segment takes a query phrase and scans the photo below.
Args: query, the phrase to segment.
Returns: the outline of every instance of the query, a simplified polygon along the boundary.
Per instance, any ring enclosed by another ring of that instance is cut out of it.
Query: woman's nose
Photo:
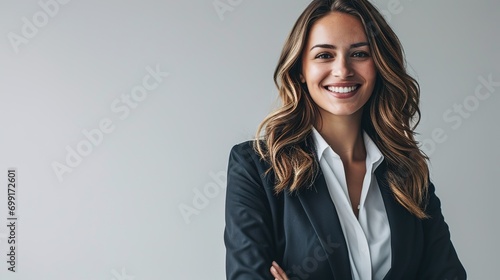
[[[350,64],[348,58],[346,58],[342,56],[338,56],[333,63],[332,68],[332,75],[339,78],[344,79],[353,75],[353,72]]]

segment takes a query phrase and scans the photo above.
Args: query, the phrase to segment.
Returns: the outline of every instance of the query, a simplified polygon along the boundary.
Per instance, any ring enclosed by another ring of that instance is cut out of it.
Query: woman
[[[399,40],[378,11],[367,0],[314,0],[305,10],[295,24],[286,42],[274,75],[282,106],[264,120],[258,128],[256,141],[248,141],[233,147],[229,160],[226,203],[226,226],[224,236],[226,247],[226,271],[228,279],[392,279],[466,279],[466,274],[450,240],[450,234],[441,212],[440,202],[430,181],[426,156],[420,151],[414,138],[414,130],[419,118],[419,85],[405,70],[403,52]]]

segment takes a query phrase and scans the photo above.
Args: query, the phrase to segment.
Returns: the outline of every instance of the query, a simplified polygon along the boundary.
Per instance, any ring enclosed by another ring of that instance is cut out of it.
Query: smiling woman
[[[374,6],[364,0],[314,0],[305,10],[295,24],[285,44],[274,75],[282,105],[260,124],[255,141],[248,141],[234,146],[230,154],[227,179],[225,245],[227,279],[407,279],[466,279],[466,274],[450,240],[450,232],[441,212],[440,202],[430,181],[426,156],[420,151],[414,138],[414,130],[419,118],[419,85],[405,70],[402,47],[397,37]]]

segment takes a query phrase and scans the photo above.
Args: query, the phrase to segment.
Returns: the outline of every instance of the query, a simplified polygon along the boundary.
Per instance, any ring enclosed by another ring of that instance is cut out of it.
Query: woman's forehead
[[[326,44],[326,43],[334,45],[349,45],[363,41],[366,41],[367,39],[363,25],[359,19],[355,16],[339,12],[332,12],[317,20],[312,26],[308,36],[308,45],[317,44]]]

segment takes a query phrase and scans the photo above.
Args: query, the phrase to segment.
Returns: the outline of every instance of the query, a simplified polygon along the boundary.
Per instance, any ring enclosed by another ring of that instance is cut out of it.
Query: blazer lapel
[[[408,265],[415,261],[408,252],[413,243],[412,241],[416,231],[415,219],[406,209],[397,202],[388,184],[386,176],[386,166],[384,161],[375,172],[376,176],[387,213],[391,234],[391,251],[392,257],[391,264],[391,268],[384,279],[403,279]]]
[[[324,177],[322,172],[320,171],[312,187],[303,190],[298,193],[298,197],[306,214],[312,225],[320,242],[328,256],[328,260],[335,279],[352,279],[348,250],[335,207],[330,197]]]

